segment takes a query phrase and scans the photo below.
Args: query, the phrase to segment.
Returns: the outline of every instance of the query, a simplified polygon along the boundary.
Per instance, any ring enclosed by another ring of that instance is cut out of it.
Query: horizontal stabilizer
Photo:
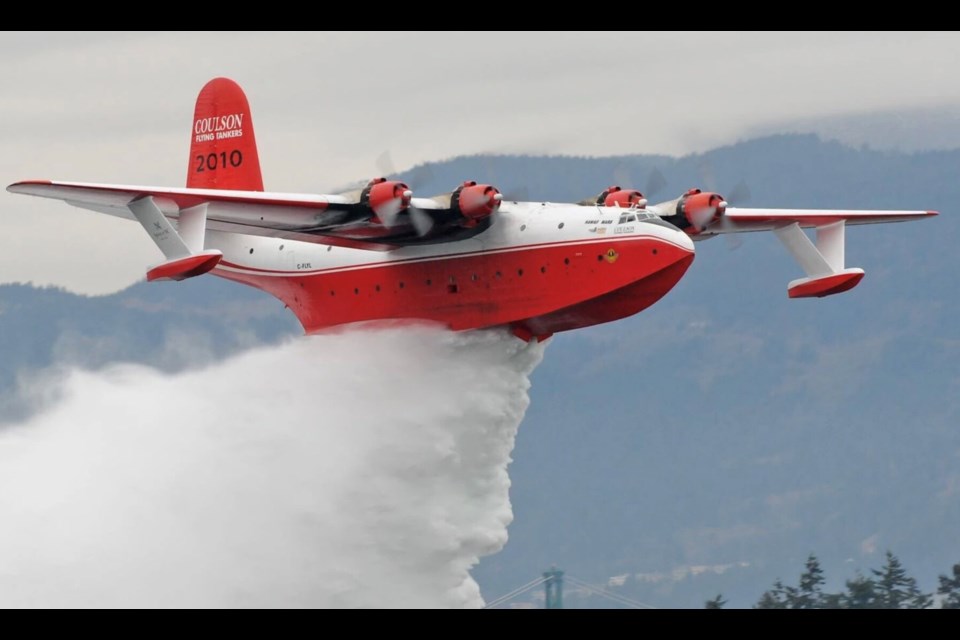
[[[207,250],[202,252],[166,261],[148,270],[147,275],[147,281],[151,282],[156,281],[170,280],[179,281],[204,274],[210,271],[219,263],[223,256],[222,252],[218,250]]]

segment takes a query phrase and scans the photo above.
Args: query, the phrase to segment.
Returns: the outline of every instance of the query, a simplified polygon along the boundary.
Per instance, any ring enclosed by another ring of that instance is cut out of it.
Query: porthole
[[[542,274],[547,272],[545,271],[547,270],[545,266],[541,266],[540,271]]]
[[[356,288],[354,290],[355,295],[358,295],[359,294],[359,290],[360,289]]]
[[[658,254],[658,250],[656,248],[652,249],[652,255],[656,255]]]
[[[281,244],[279,247],[279,249],[281,252],[284,248],[284,245]]]
[[[472,274],[471,279],[473,281],[477,281],[478,279],[478,275],[476,274]]]
[[[565,225],[566,224],[562,222],[558,224],[558,229],[563,229]]]
[[[524,223],[522,226],[521,224],[520,230],[523,231],[526,229],[526,225]]]
[[[564,262],[565,265],[569,265],[570,263],[570,259],[565,257]]]
[[[252,248],[250,248],[249,251],[250,254],[253,254],[254,253],[254,249]]]
[[[518,269],[518,276],[522,276],[523,274],[523,269]]]
[[[399,282],[399,288],[402,289],[406,286],[405,285],[403,281]]]

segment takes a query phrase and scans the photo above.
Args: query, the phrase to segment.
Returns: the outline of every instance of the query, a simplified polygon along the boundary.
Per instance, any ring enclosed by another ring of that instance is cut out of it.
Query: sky
[[[479,153],[518,153],[604,156],[640,153],[683,155],[773,132],[813,131],[851,143],[912,150],[960,146],[960,85],[954,76],[960,45],[955,33],[575,32],[396,32],[153,32],[17,32],[0,33],[0,137],[0,175],[6,184],[29,178],[167,186],[184,185],[194,101],[201,87],[214,76],[228,76],[244,87],[251,105],[266,190],[320,193],[379,174],[377,159],[387,151],[398,171],[426,161]],[[136,283],[162,256],[138,225],[54,202],[2,192],[5,231],[0,238],[0,281],[60,286],[79,293],[106,294]]]

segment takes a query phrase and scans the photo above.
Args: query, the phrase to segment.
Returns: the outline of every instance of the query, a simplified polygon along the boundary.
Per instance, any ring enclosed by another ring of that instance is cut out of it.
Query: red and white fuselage
[[[440,322],[456,330],[503,325],[511,326],[519,335],[544,337],[552,333],[607,322],[632,315],[656,302],[679,281],[695,256],[690,236],[642,211],[552,203],[504,202],[490,228],[468,239],[405,247],[382,252],[216,231],[207,233],[207,246],[221,250],[224,257],[212,273],[265,290],[280,299],[297,315],[307,332],[356,321],[390,319],[420,319]]]

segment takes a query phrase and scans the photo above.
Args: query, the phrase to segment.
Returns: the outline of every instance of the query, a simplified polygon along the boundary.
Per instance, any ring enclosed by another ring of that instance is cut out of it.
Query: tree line
[[[922,591],[913,577],[909,576],[898,558],[891,552],[887,550],[884,565],[878,569],[871,569],[867,576],[859,572],[854,578],[845,581],[845,589],[837,593],[826,592],[823,588],[825,582],[824,573],[816,556],[810,553],[805,563],[805,569],[796,585],[785,585],[780,579],[762,595],[753,608],[758,609],[918,609],[935,608],[960,609],[960,563],[952,566],[952,575],[940,575],[936,595]],[[721,594],[705,602],[705,609],[721,609],[726,603]]]

